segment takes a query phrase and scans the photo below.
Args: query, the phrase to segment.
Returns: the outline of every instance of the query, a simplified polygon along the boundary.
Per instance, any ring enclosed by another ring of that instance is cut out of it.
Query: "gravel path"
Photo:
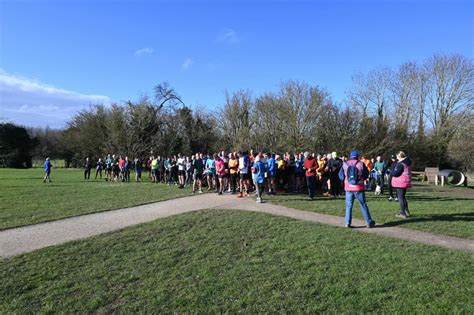
[[[0,257],[5,258],[33,251],[38,249],[116,230],[129,226],[142,223],[169,216],[188,212],[206,209],[230,209],[260,212],[302,220],[315,222],[343,227],[345,221],[341,217],[293,209],[268,203],[256,204],[254,200],[249,198],[239,199],[234,196],[219,196],[215,194],[204,194],[195,196],[180,198],[144,205],[80,216],[44,223],[0,231]],[[432,245],[469,252],[474,252],[474,241],[460,238],[439,235],[397,227],[376,226],[374,229],[356,228],[365,226],[364,221],[353,219],[354,231],[370,233]]]

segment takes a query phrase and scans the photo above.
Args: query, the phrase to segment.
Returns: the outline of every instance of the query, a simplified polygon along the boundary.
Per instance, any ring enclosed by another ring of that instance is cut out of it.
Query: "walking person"
[[[344,182],[344,188],[346,192],[345,227],[351,228],[353,203],[355,198],[357,199],[360,205],[367,227],[371,228],[375,226],[375,222],[371,217],[365,196],[365,180],[368,178],[369,172],[367,168],[363,162],[359,161],[359,155],[358,151],[352,151],[350,155],[350,159],[344,163],[339,173],[340,180]]]
[[[397,154],[398,161],[392,173],[392,185],[396,190],[399,203],[400,207],[400,212],[396,217],[406,218],[410,216],[406,195],[407,189],[412,187],[412,164],[411,159],[407,156],[405,152],[401,151]]]
[[[265,163],[263,163],[263,157],[262,153],[259,153],[256,157],[254,161],[254,164],[252,168],[252,171],[255,176],[254,175],[254,180],[256,188],[256,202],[258,203],[262,203],[262,194],[264,189],[265,183],[265,176],[266,170]]]
[[[92,166],[92,164],[88,156],[84,164],[84,178],[85,180],[89,180],[90,179],[90,175]]]
[[[315,195],[315,185],[316,171],[318,168],[318,164],[316,160],[313,156],[310,155],[308,151],[307,150],[304,154],[305,159],[304,162],[304,167],[306,170],[306,174],[305,172],[308,191],[308,197],[312,200],[314,199]]]
[[[44,164],[44,167],[45,175],[43,179],[43,183],[45,183],[47,179],[50,184],[51,182],[51,180],[50,175],[52,166],[49,157],[46,157]]]

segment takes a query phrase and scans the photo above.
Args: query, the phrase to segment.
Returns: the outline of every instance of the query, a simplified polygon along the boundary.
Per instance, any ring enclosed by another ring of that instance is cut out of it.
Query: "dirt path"
[[[10,257],[42,248],[92,236],[124,228],[133,225],[151,221],[156,219],[178,214],[205,209],[227,209],[260,212],[302,220],[316,222],[336,226],[343,226],[345,221],[341,217],[293,209],[268,203],[258,204],[252,199],[239,199],[234,196],[220,196],[213,194],[203,194],[144,205],[63,219],[55,221],[0,231],[0,257]],[[357,228],[353,230],[432,245],[469,252],[474,252],[474,241],[460,238],[439,235],[396,227],[377,226],[373,229],[359,228],[365,225],[363,221],[353,219],[353,225]]]

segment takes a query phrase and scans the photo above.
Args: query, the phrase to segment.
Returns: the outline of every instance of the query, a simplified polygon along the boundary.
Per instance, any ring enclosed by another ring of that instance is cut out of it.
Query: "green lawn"
[[[107,234],[44,249],[0,262],[0,274],[4,275],[0,285],[0,313],[136,313],[215,313],[222,312],[267,313],[294,312],[317,313],[323,312],[336,313],[474,313],[474,266],[473,255],[410,242],[380,237],[350,230],[256,213],[210,210],[171,217]]]
[[[13,169],[0,169],[0,230],[8,228],[53,220],[78,215],[126,207],[188,195],[192,192],[189,188],[181,190],[174,186],[150,183],[146,177],[142,183],[112,183],[101,180],[83,181],[83,170],[53,169],[51,184],[42,182],[42,169],[21,170]],[[406,221],[394,217],[398,210],[398,203],[387,201],[386,196],[377,197],[367,192],[368,204],[372,214],[377,223],[392,225],[465,238],[474,239],[474,189],[462,188],[439,187],[417,184],[414,189],[410,190],[408,196],[412,217]],[[314,201],[310,201],[303,195],[281,194],[276,196],[264,196],[268,201],[294,208],[342,216],[344,215],[344,199],[334,200],[330,198],[319,197]],[[359,206],[355,201],[354,208],[354,217],[362,218]]]
[[[408,220],[400,219],[394,216],[399,212],[399,203],[394,201],[389,202],[386,196],[375,196],[373,192],[366,192],[368,204],[372,217],[377,223],[419,230],[470,239],[474,239],[474,190],[467,188],[434,187],[419,183],[407,193],[407,197],[410,211],[412,215]],[[297,209],[341,216],[345,215],[345,198],[336,199],[319,196],[313,201],[309,200],[305,195],[284,194],[273,196],[264,196],[267,201]],[[363,219],[358,201],[354,201],[353,217]]]
[[[53,220],[78,215],[126,207],[188,195],[192,193],[190,189],[179,189],[175,186],[169,186],[162,184],[152,184],[146,177],[142,183],[114,183],[97,180],[84,181],[82,170],[62,169],[52,169],[52,183],[42,183],[43,170],[39,169],[20,170],[16,169],[0,169],[0,229],[8,228]],[[144,177],[149,176],[145,172]]]

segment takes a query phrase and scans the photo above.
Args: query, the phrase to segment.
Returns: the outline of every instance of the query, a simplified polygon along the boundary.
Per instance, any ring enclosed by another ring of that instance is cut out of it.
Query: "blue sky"
[[[354,73],[384,66],[395,67],[406,61],[421,62],[435,53],[458,53],[474,58],[474,1],[191,1],[50,1],[0,0],[0,118],[27,125],[61,127],[77,111],[93,103],[133,100],[143,93],[151,93],[153,85],[167,80],[182,97],[183,101],[191,107],[198,105],[210,109],[223,104],[225,90],[249,89],[256,95],[277,88],[282,80],[292,79],[305,81],[326,88],[337,102],[343,102]]]

